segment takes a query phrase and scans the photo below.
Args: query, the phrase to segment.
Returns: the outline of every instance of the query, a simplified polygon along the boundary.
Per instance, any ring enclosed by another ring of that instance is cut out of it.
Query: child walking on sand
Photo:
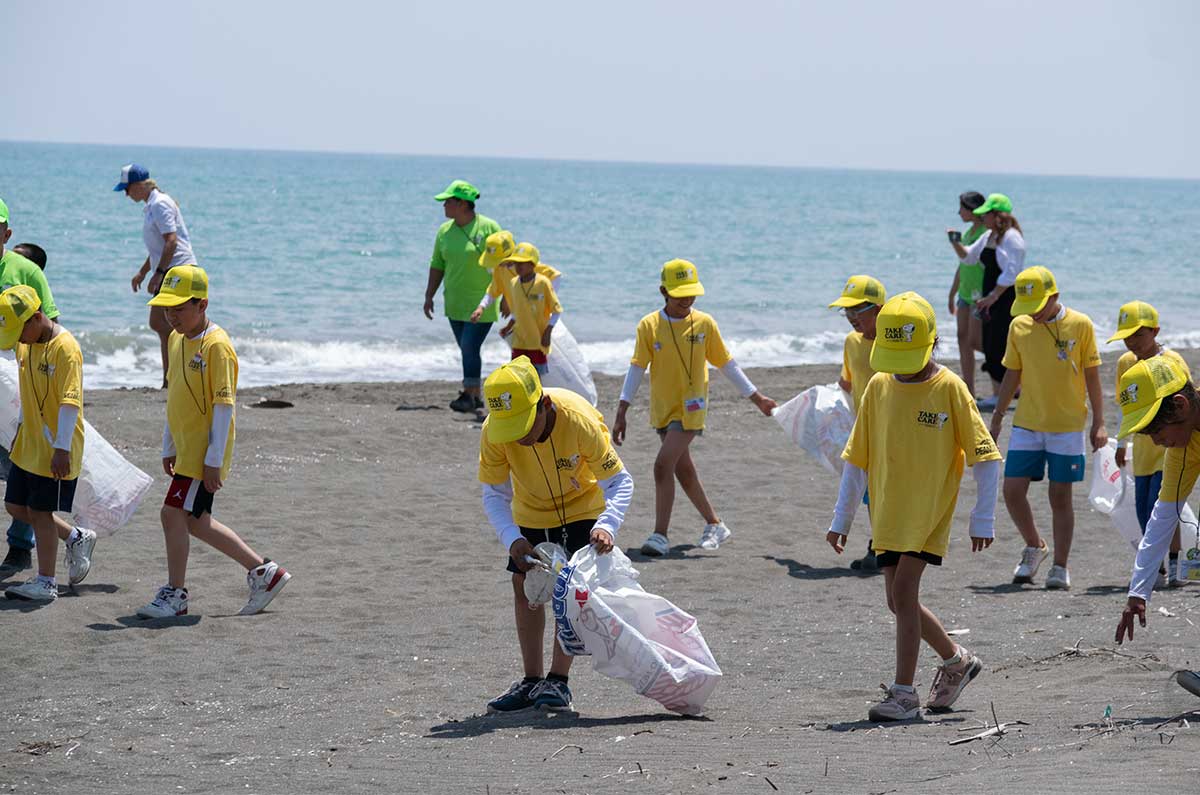
[[[166,422],[164,427],[162,460],[164,472],[172,478],[160,513],[167,552],[168,582],[159,589],[152,602],[136,611],[142,618],[165,618],[188,614],[189,594],[185,584],[190,536],[194,536],[241,564],[247,571],[249,598],[240,615],[260,613],[280,592],[292,576],[275,562],[256,553],[232,529],[217,521],[212,514],[214,496],[228,478],[235,436],[235,401],[239,363],[227,333],[207,318],[209,280],[204,270],[192,264],[170,268],[150,305],[164,307],[166,318],[173,330],[168,341],[169,360]]]
[[[874,372],[870,364],[871,351],[876,337],[876,321],[879,311],[886,299],[886,292],[881,282],[869,275],[854,275],[848,279],[839,298],[830,304],[830,308],[839,308],[853,329],[844,339],[842,368],[838,385],[852,396],[852,409],[857,413],[861,398]],[[850,567],[855,570],[870,571],[879,570],[869,534],[866,553],[863,558],[852,561]],[[865,494],[864,501],[870,500]]]
[[[1152,305],[1142,301],[1132,301],[1123,305],[1119,310],[1117,331],[1107,342],[1122,340],[1128,349],[1118,360],[1116,373],[1118,397],[1121,378],[1135,363],[1160,355],[1171,357],[1190,378],[1190,372],[1182,357],[1158,344],[1159,322],[1158,313]],[[1161,489],[1166,448],[1159,446],[1146,434],[1133,434],[1132,466],[1135,488],[1135,505],[1138,521],[1144,535],[1156,497]],[[1158,587],[1177,587],[1184,584],[1178,577],[1178,563],[1181,546],[1180,528],[1176,525],[1170,545],[1168,562],[1165,569],[1160,568]],[[1116,452],[1116,462],[1119,467],[1126,466],[1126,445],[1120,444]]]
[[[0,349],[15,349],[19,372],[21,420],[13,446],[5,496],[6,509],[15,519],[34,526],[38,576],[5,590],[8,598],[50,603],[57,598],[56,561],[58,540],[66,541],[65,557],[70,584],[78,584],[88,575],[97,536],[92,530],[71,527],[54,512],[70,512],[82,463],[84,436],[82,413],[82,355],[78,343],[68,331],[41,311],[41,301],[33,287],[19,284],[0,293]]]
[[[948,548],[950,530],[965,462],[973,466],[978,498],[968,526],[974,552],[990,547],[994,533],[994,511],[1000,472],[1000,455],[962,379],[930,359],[937,338],[935,314],[926,300],[910,291],[889,300],[880,311],[870,365],[878,372],[866,387],[851,436],[842,455],[846,462],[827,542],[841,555],[858,505],[869,484],[871,524],[875,552],[884,574],[887,605],[896,618],[896,673],[882,702],[869,709],[869,720],[904,720],[917,717],[921,704],[913,683],[922,639],[940,656],[927,707],[935,711],[948,710],[983,667],[979,658],[950,639],[939,620],[920,601],[920,582],[927,565],[940,566]]]
[[[626,431],[626,414],[647,368],[651,369],[650,400],[650,422],[660,435],[661,445],[654,466],[655,488],[655,530],[641,547],[642,554],[656,558],[669,552],[669,526],[675,495],[675,479],[706,522],[699,546],[713,551],[732,535],[708,500],[688,448],[693,439],[704,431],[708,404],[708,364],[718,367],[745,398],[749,399],[768,417],[777,402],[759,393],[727,351],[714,318],[692,307],[696,298],[704,294],[694,263],[676,258],[662,266],[660,292],[665,302],[664,307],[642,318],[637,327],[635,350],[622,390],[613,429],[614,444],[622,445]]]
[[[486,240],[484,253],[479,256],[478,264],[492,274],[492,280],[471,317],[475,322],[497,299],[501,299],[500,312],[506,317],[511,315],[510,287],[515,278],[514,263],[510,258],[516,248],[516,244],[510,232],[504,230],[491,234]],[[540,260],[540,252],[534,266],[535,272],[548,278],[556,294],[561,298],[562,272]]]
[[[531,244],[523,241],[507,258],[506,263],[511,263],[517,276],[509,282],[506,298],[512,316],[508,324],[499,333],[502,338],[511,335],[512,359],[527,356],[540,376],[546,375],[552,332],[563,310],[549,278],[536,271],[540,252]]]
[[[1029,483],[1042,480],[1048,470],[1055,559],[1044,584],[1047,589],[1070,589],[1068,561],[1074,530],[1072,483],[1084,480],[1084,432],[1090,403],[1092,413],[1091,440],[1093,451],[1107,444],[1099,369],[1101,363],[1090,318],[1062,305],[1054,275],[1047,268],[1036,266],[1021,271],[1017,276],[1007,348],[1002,363],[1006,370],[990,425],[993,438],[998,439],[1008,406],[1019,386],[1021,395],[1013,422],[1005,468],[1004,493],[1006,507],[1026,544],[1014,573],[1013,583],[1029,585],[1050,550],[1037,529],[1028,499]]]

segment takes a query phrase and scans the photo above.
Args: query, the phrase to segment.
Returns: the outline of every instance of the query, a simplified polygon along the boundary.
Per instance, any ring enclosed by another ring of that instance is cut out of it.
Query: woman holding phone
[[[1012,320],[1011,309],[1015,294],[1013,288],[1017,276],[1024,267],[1026,247],[1019,223],[1012,214],[1013,206],[1008,196],[996,193],[988,196],[983,204],[972,211],[973,215],[980,218],[988,232],[966,248],[961,241],[951,240],[951,244],[963,265],[981,263],[984,267],[982,294],[975,305],[982,318],[982,345],[985,361],[981,369],[992,379],[993,397],[979,402],[982,409],[989,410],[995,406],[995,396],[998,392],[1006,370],[1002,363],[1007,344],[1008,330]]]
[[[984,267],[980,263],[970,264],[960,262],[954,276],[949,295],[949,310],[951,315],[956,317],[960,365],[963,379],[971,395],[975,397],[975,352],[982,349],[982,322],[975,308],[976,301],[983,295]],[[962,222],[971,224],[963,233],[953,229],[947,231],[951,242],[958,242],[965,247],[972,246],[987,230],[981,218],[974,215],[974,210],[986,203],[984,196],[977,192],[970,191],[960,194],[958,214]]]

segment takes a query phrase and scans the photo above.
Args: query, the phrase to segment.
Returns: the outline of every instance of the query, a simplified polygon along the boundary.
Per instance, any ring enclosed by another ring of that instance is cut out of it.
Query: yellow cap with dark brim
[[[542,393],[541,383],[535,368],[527,356],[521,356],[493,371],[483,383],[484,402],[489,412],[483,428],[487,440],[495,444],[503,444],[517,441],[527,435],[532,427],[536,414],[536,408]]]
[[[896,296],[886,302],[880,311],[876,321],[877,336],[871,350],[870,365],[874,371],[906,375],[919,372],[928,364],[937,335],[935,314],[930,304],[921,295],[910,291]]]
[[[1118,436],[1125,437],[1146,427],[1156,416],[1164,399],[1180,391],[1189,382],[1188,374],[1170,357],[1159,355],[1136,363],[1121,375],[1118,385],[1117,400],[1122,412],[1122,420]]]

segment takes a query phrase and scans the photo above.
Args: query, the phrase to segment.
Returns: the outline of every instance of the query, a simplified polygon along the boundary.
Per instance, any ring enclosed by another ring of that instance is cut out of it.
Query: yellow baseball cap
[[[1014,284],[1015,298],[1011,308],[1011,316],[1035,314],[1043,309],[1051,296],[1059,292],[1054,275],[1049,269],[1041,266],[1034,266],[1020,271]]]
[[[1169,357],[1159,355],[1145,360],[1139,361],[1122,374],[1118,384],[1117,398],[1122,414],[1122,420],[1118,435],[1122,438],[1147,426],[1157,414],[1163,400],[1181,390],[1189,381],[1188,373]]]
[[[881,306],[886,302],[886,291],[880,281],[868,275],[854,275],[849,277],[839,298],[829,304],[830,308],[855,306],[865,303],[871,303]]]
[[[535,369],[527,356],[520,356],[490,373],[483,385],[485,404],[489,412],[483,430],[490,442],[500,444],[517,441],[529,433],[534,421],[537,406],[542,394],[541,382]]]
[[[877,336],[871,350],[870,365],[874,371],[908,375],[921,371],[928,363],[937,335],[935,313],[930,304],[919,294],[909,291],[900,294],[885,302],[876,320]]]
[[[14,348],[18,341],[26,322],[40,309],[41,301],[34,288],[28,285],[16,285],[0,293],[0,349],[8,350]]]
[[[705,291],[699,280],[697,268],[692,262],[681,259],[674,259],[663,264],[661,272],[661,284],[666,290],[669,296],[678,298],[685,297],[694,297],[704,295]]]
[[[484,253],[479,257],[478,263],[481,267],[491,270],[507,259],[514,252],[515,246],[513,235],[508,231],[499,231],[486,237]]]
[[[528,242],[520,242],[509,255],[500,260],[502,262],[531,262],[535,264],[540,263],[540,255],[538,249],[532,244]]]
[[[178,306],[194,298],[203,299],[207,298],[208,278],[206,272],[196,265],[174,266],[165,274],[158,293],[148,301],[148,305],[167,307]]]
[[[1141,328],[1159,328],[1159,317],[1155,308],[1147,302],[1136,300],[1122,305],[1119,310],[1118,329],[1107,341],[1109,343],[1129,337]]]

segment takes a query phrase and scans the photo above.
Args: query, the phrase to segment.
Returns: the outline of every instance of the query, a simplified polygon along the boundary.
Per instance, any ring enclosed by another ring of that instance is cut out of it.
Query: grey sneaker
[[[968,684],[982,671],[982,661],[976,656],[960,646],[958,650],[961,658],[957,663],[940,665],[935,673],[927,705],[930,710],[935,712],[948,710]]]
[[[920,709],[919,697],[915,691],[911,693],[897,690],[881,685],[886,694],[881,702],[871,707],[868,713],[868,719],[872,721],[892,721],[907,720],[915,718],[919,715]]]
[[[136,613],[138,617],[146,619],[171,618],[186,615],[188,611],[188,591],[184,588],[177,589],[169,585],[163,585],[158,591],[152,602],[138,609]]]
[[[651,557],[658,557],[668,554],[670,545],[667,536],[657,533],[652,533],[643,544],[640,549],[641,554]]]
[[[534,705],[534,696],[539,689],[543,680],[523,680],[515,681],[506,692],[488,702],[487,707],[488,713],[508,713],[515,712],[530,708]]]
[[[78,584],[83,581],[90,571],[92,563],[92,556],[97,539],[97,535],[94,531],[83,528],[76,528],[79,533],[79,537],[74,544],[69,543],[64,546],[64,559],[68,570],[70,585]]]
[[[1040,547],[1024,547],[1019,565],[1014,569],[1013,584],[1032,584],[1039,567],[1049,555],[1049,548],[1044,545]]]
[[[4,591],[7,598],[38,602],[54,602],[58,597],[58,591],[56,586],[45,580],[35,577],[22,584],[11,586]]]
[[[1070,579],[1068,570],[1065,566],[1053,565],[1046,579],[1045,586],[1047,589],[1070,590]]]

